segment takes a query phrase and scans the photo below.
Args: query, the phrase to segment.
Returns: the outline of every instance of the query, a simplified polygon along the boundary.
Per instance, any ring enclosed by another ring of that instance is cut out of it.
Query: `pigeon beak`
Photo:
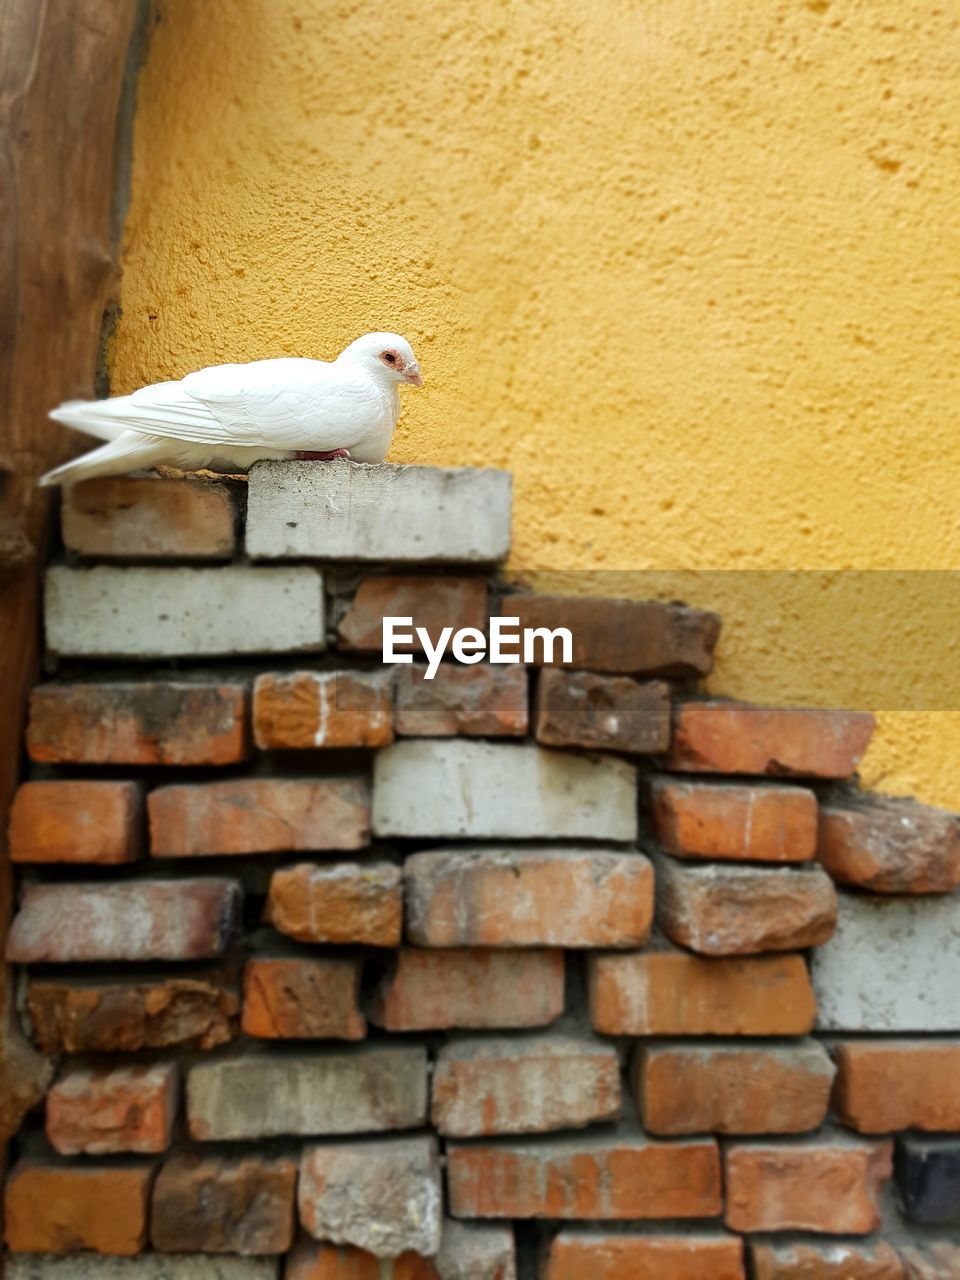
[[[404,372],[404,379],[411,384],[419,388],[423,386],[423,379],[416,361],[406,365]]]

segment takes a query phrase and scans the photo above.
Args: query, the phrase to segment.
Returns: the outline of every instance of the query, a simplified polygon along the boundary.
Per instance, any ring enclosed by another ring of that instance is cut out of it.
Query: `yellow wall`
[[[418,349],[428,388],[409,395],[392,454],[397,461],[508,466],[516,478],[515,566],[525,569],[949,569],[960,554],[960,439],[957,434],[960,102],[958,11],[948,0],[543,0],[159,0],[136,118],[133,194],[126,232],[121,321],[112,352],[114,393],[218,361],[298,354],[328,358],[364,329],[400,329]],[[723,611],[729,623],[714,687],[743,697],[855,701],[871,696],[864,670],[891,659],[881,622],[858,608],[812,609],[809,576],[775,609],[754,576],[727,573],[658,582]],[[960,715],[930,714],[921,708],[886,714],[864,770],[869,781],[960,807]],[[921,626],[908,647],[926,671],[960,667],[955,645]],[[904,677],[887,705],[914,706]],[[580,588],[607,590],[611,579],[582,577]],[[886,578],[906,594],[916,586],[910,577]]]

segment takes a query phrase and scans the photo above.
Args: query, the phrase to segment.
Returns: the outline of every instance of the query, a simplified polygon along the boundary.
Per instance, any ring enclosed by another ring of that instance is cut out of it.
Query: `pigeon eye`
[[[396,364],[397,358],[395,354],[391,352],[386,352],[382,358],[386,363],[392,366]]]

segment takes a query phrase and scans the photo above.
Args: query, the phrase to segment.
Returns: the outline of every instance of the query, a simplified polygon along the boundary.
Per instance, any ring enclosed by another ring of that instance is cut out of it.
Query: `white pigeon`
[[[151,384],[129,395],[102,400],[66,402],[48,415],[54,420],[109,442],[45,474],[40,485],[70,484],[97,476],[116,475],[164,463],[185,470],[245,471],[257,460],[295,458],[321,460],[345,456],[362,463],[380,463],[387,453],[400,412],[399,387],[403,382],[422,387],[422,377],[410,344],[398,334],[377,331],[356,339],[332,363],[304,358],[284,358],[208,367],[178,380]]]

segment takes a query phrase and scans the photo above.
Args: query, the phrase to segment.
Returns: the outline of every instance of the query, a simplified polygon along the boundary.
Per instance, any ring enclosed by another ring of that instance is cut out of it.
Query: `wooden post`
[[[49,498],[35,487],[38,475],[76,451],[77,443],[47,420],[47,411],[65,398],[92,395],[104,311],[117,274],[110,247],[117,120],[126,59],[137,10],[135,0],[0,0],[0,945],[5,941],[11,912],[11,878],[5,842],[9,804],[19,774],[26,693],[35,675],[39,642],[39,589],[48,540]],[[16,1024],[10,979],[0,960],[0,1145],[16,1130],[26,1109],[38,1102],[48,1082],[51,1067],[25,1042]]]

